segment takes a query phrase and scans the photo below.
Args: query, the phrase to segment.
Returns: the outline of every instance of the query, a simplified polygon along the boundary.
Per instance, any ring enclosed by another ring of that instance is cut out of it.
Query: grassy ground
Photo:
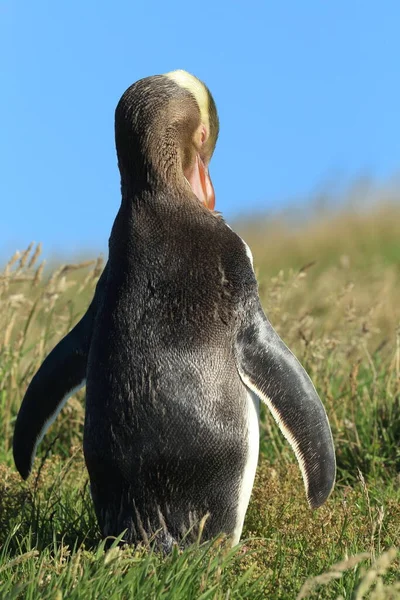
[[[253,250],[263,304],[274,326],[308,369],[327,409],[333,431],[338,461],[338,479],[335,491],[325,506],[314,513],[307,508],[300,474],[292,454],[268,413],[262,412],[261,453],[257,477],[246,521],[242,545],[230,552],[222,539],[164,558],[148,550],[115,547],[105,553],[97,531],[82,454],[83,395],[72,398],[42,444],[32,477],[24,484],[14,470],[11,452],[13,423],[26,386],[47,352],[81,315],[90,298],[102,264],[62,266],[45,273],[34,248],[14,258],[0,277],[0,599],[125,598],[165,599],[248,598],[400,598],[400,492],[400,207],[389,206],[362,214],[345,213],[311,222],[296,230],[281,223],[242,226],[242,231]]]

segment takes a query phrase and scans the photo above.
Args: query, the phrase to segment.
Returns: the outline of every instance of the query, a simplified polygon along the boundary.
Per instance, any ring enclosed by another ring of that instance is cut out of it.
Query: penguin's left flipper
[[[86,313],[78,323],[55,347],[46,358],[32,380],[24,396],[16,422],[13,440],[13,451],[15,464],[19,472],[24,479],[28,477],[31,471],[37,448],[47,430],[54,421],[69,398],[79,389],[85,385],[88,354],[92,332],[94,319],[107,275],[107,264],[97,284],[94,297]]]
[[[256,309],[251,312],[252,316],[241,328],[238,334],[236,345],[237,363],[239,374],[245,386],[257,395],[268,407],[283,434],[292,446],[301,470],[305,486],[308,503],[314,509],[323,504],[330,494],[334,486],[336,473],[335,453],[331,431],[324,407],[310,379],[305,370],[279,337],[263,313],[261,306],[257,303]]]

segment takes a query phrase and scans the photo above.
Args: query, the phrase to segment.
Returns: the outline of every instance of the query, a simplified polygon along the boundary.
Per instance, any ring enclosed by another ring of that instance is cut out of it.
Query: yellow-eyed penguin
[[[69,397],[86,383],[86,412],[84,432],[84,453],[91,484],[91,492],[101,532],[105,536],[117,536],[125,530],[124,539],[131,543],[154,538],[167,552],[175,542],[182,544],[196,536],[203,518],[203,540],[224,532],[236,544],[240,537],[256,470],[259,443],[258,398],[266,404],[295,453],[303,476],[308,502],[315,509],[328,498],[335,481],[335,457],[330,426],[323,406],[308,375],[272,327],[261,308],[249,247],[213,212],[215,196],[207,168],[218,136],[218,119],[215,104],[207,86],[183,70],[146,78],[130,86],[120,99],[115,116],[116,143],[121,181],[122,201],[109,240],[109,261],[97,285],[93,300],[82,320],[50,353],[30,383],[17,418],[14,437],[14,459],[22,478],[29,476],[38,443]]]

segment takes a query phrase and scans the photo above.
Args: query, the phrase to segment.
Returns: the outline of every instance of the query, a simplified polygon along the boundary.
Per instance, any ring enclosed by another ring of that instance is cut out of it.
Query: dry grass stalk
[[[39,555],[39,553],[36,549],[31,551],[27,552],[20,555],[14,559],[5,564],[0,566],[0,573],[8,569],[10,569],[30,559]]]
[[[398,551],[394,548],[390,548],[375,560],[375,561],[367,571],[363,577],[356,591],[355,600],[362,600],[366,598],[366,596],[373,586],[375,586],[375,593],[371,595],[371,600],[383,600],[388,598],[390,596],[385,592],[390,592],[390,587],[387,591],[382,581],[382,577],[389,569],[396,558]],[[400,586],[395,584],[398,592],[400,590]]]
[[[20,258],[18,267],[16,272],[18,273],[23,270],[27,262],[29,256],[34,245],[34,241],[33,243],[32,241],[26,249],[22,254]]]
[[[318,587],[329,584],[333,580],[341,578],[346,571],[353,568],[362,561],[367,560],[371,556],[367,553],[361,553],[335,564],[325,573],[309,579],[305,582],[295,600],[302,600],[310,596],[311,593]]]
[[[36,264],[37,260],[40,255],[42,251],[42,244],[40,243],[39,242],[36,246],[34,253],[33,253],[29,262],[27,266],[27,269],[30,270]]]

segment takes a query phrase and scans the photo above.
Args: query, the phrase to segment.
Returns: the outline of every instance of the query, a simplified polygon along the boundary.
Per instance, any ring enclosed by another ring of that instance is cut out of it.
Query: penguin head
[[[212,210],[215,204],[214,191],[208,170],[208,166],[216,145],[219,127],[216,105],[208,89],[203,82],[185,71],[179,70],[162,75],[153,76],[137,81],[124,92],[117,106],[115,116],[115,130],[117,154],[123,189],[134,190],[144,186],[149,186],[153,189],[160,185],[172,187],[184,194],[190,189],[205,206]]]

